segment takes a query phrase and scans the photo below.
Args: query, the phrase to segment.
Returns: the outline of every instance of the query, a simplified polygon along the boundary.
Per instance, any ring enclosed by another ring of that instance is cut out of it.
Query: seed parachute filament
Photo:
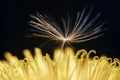
[[[90,20],[89,19],[91,15],[92,11],[92,7],[87,13],[86,8],[81,12],[78,12],[74,25],[70,25],[72,21],[71,21],[69,17],[67,21],[64,19],[62,19],[63,25],[62,27],[56,23],[53,19],[53,18],[46,16],[44,16],[40,14],[39,15],[38,11],[36,15],[32,15],[30,16],[36,20],[32,21],[34,20],[30,21],[30,24],[33,28],[34,26],[34,32],[33,36],[42,37],[57,41],[61,41],[62,43],[62,47],[64,47],[65,43],[79,43],[87,41],[98,37],[104,34],[98,34],[101,33],[103,30],[100,28],[102,27],[104,23],[96,24],[96,21],[100,15],[101,14],[98,14],[93,18]]]

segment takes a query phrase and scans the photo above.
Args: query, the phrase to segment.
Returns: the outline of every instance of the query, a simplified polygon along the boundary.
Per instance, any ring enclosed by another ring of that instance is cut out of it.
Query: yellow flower
[[[103,57],[94,56],[92,59],[90,56],[91,53],[97,53],[93,50],[90,50],[88,53],[86,50],[82,49],[77,51],[75,55],[75,53],[72,48],[67,47],[64,51],[60,49],[56,49],[54,52],[53,60],[47,53],[46,56],[43,56],[40,49],[39,48],[35,48],[35,56],[33,57],[29,50],[24,50],[24,52],[23,52],[25,57],[23,60],[19,60],[16,56],[11,55],[11,53],[7,52],[5,55],[6,60],[1,60],[0,63],[0,80],[120,80],[120,60],[115,58],[113,61],[111,58],[107,58],[106,56],[101,56]]]

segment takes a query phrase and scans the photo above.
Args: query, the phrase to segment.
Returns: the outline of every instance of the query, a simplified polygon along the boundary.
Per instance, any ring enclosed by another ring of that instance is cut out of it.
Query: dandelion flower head
[[[6,60],[1,60],[0,63],[0,80],[38,80],[120,80],[120,63],[119,59],[115,58],[113,61],[111,58],[107,58],[106,56],[97,57],[99,56],[90,57],[90,54],[93,53],[95,54],[96,52],[95,50],[91,50],[87,52],[87,51],[83,49],[79,50],[75,53],[73,49],[69,47],[65,48],[65,50],[57,49],[54,52],[53,60],[47,53],[45,56],[43,56],[41,51],[39,48],[35,48],[35,56],[32,56],[31,52],[29,50],[25,50],[23,51],[25,58],[21,60],[20,60],[15,56],[11,55],[9,52],[5,53],[5,56]]]

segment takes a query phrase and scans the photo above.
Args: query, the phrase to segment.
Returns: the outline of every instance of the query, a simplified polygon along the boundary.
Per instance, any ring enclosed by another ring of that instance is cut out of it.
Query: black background
[[[31,14],[35,14],[36,11],[40,12],[42,14],[48,14],[52,15],[55,19],[58,19],[62,17],[66,17],[66,16],[69,12],[73,14],[81,10],[86,3],[90,3],[89,4],[94,6],[93,14],[94,13],[102,13],[101,18],[103,19],[100,19],[106,23],[104,26],[108,28],[104,33],[104,36],[98,38],[84,43],[80,43],[76,44],[73,45],[75,49],[75,50],[84,48],[85,49],[87,50],[94,49],[96,50],[98,55],[106,55],[109,57],[116,58],[114,57],[120,58],[120,47],[119,43],[120,31],[119,29],[120,25],[120,1],[118,0],[75,0],[1,0],[0,3],[1,4],[0,7],[1,7],[0,12],[0,58],[2,59],[4,55],[3,55],[5,51],[9,51],[15,55],[19,56],[21,58],[22,53],[23,49],[25,49],[27,48],[32,50],[33,53],[34,47],[40,47],[40,46],[44,41],[44,39],[38,38],[32,38],[24,37],[32,33],[28,30],[31,28],[28,23],[31,19],[29,15]],[[49,42],[42,47],[43,53],[47,52],[51,54],[52,54],[53,49],[56,47],[55,42],[49,43]]]

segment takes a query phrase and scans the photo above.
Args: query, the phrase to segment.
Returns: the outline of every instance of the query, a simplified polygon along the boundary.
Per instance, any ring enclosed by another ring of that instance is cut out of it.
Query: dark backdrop
[[[31,14],[35,14],[36,11],[40,12],[42,14],[48,14],[52,15],[56,19],[61,18],[59,17],[64,17],[69,13],[73,14],[81,10],[86,3],[90,3],[89,4],[94,6],[93,14],[94,13],[100,12],[103,14],[101,15],[102,19],[100,19],[106,23],[104,26],[108,28],[104,33],[104,36],[98,38],[84,43],[77,44],[73,44],[75,50],[83,48],[88,50],[93,49],[95,49],[96,50],[98,55],[106,54],[108,57],[116,57],[120,58],[120,52],[119,41],[120,33],[119,29],[120,25],[120,1],[118,0],[75,0],[1,0],[0,3],[0,46],[0,58],[2,59],[5,51],[9,51],[15,55],[19,56],[21,58],[22,53],[23,49],[25,49],[27,48],[32,50],[33,53],[34,47],[40,47],[41,45],[44,41],[44,39],[38,38],[32,38],[24,37],[32,33],[29,31],[30,27],[28,22],[32,19],[28,16]],[[49,43],[49,42],[42,47],[43,53],[47,52],[51,54],[53,50],[56,46],[55,42]]]

